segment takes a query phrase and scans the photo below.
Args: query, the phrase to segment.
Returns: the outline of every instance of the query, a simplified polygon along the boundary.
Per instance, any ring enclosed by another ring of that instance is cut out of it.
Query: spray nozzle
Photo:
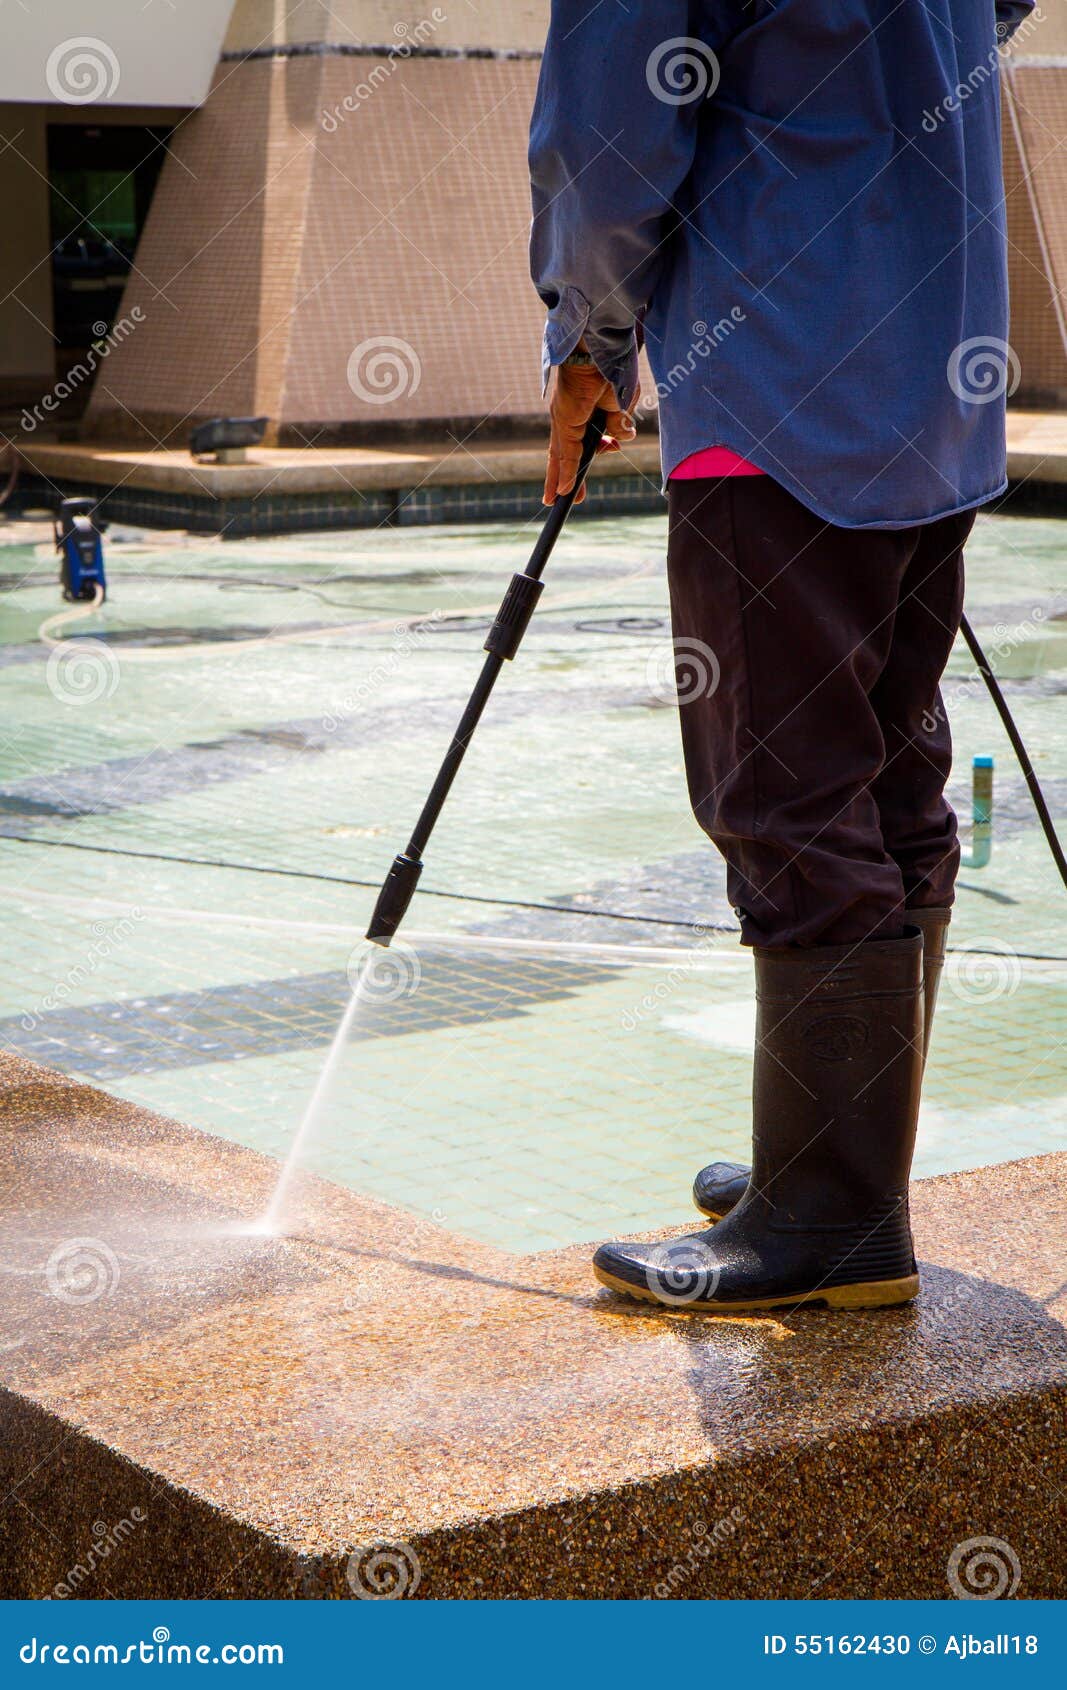
[[[423,866],[421,859],[408,853],[402,853],[395,858],[382,885],[366,934],[368,941],[387,947],[404,918],[415,891]]]

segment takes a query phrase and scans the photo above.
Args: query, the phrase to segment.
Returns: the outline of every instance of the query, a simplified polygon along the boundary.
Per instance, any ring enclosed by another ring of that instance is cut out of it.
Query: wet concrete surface
[[[410,1594],[422,1596],[945,1596],[952,1552],[978,1536],[1006,1544],[1018,1596],[1064,1595],[1067,1156],[1048,1156],[918,1183],[913,1204],[924,1291],[914,1307],[881,1312],[716,1318],[630,1305],[595,1286],[586,1245],[522,1258],[310,1177],[302,1182],[292,1237],[271,1240],[241,1231],[264,1211],[278,1167],[270,1158],[173,1123],[14,1057],[0,1058],[0,1133],[6,1168],[0,1218],[1,1595],[43,1596],[73,1581],[78,1596],[350,1596],[385,1554]]]

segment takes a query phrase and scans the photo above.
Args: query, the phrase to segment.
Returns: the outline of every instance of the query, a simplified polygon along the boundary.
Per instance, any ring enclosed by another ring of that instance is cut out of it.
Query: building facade
[[[76,428],[92,436],[183,446],[193,423],[211,415],[269,416],[272,439],[325,442],[431,429],[465,435],[524,426],[541,408],[536,360],[542,312],[527,279],[528,194],[524,145],[549,0],[330,0],[107,0],[57,0],[48,8],[0,10],[5,49],[0,94],[0,177],[12,232],[0,258],[0,399],[11,416],[34,406],[32,427]],[[1043,15],[1022,30],[1005,66],[1005,145],[1019,384],[1015,403],[1067,403],[1067,18],[1059,0],[1044,0]]]

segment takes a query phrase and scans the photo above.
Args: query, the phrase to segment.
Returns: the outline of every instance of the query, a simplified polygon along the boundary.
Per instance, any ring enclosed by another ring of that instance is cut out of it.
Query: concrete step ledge
[[[450,441],[416,447],[313,447],[253,448],[245,465],[194,463],[186,449],[150,450],[91,442],[67,444],[31,440],[18,445],[28,470],[61,484],[84,483],[115,488],[126,487],[214,499],[281,497],[304,494],[394,491],[420,486],[470,486],[543,481],[545,440],[466,445]],[[1067,483],[1067,415],[1061,412],[1010,411],[1008,417],[1009,473],[1013,481],[1031,478],[1050,483]],[[598,461],[595,478],[647,473],[658,486],[660,469],[658,437],[645,434],[631,446]]]
[[[446,442],[387,448],[255,448],[244,465],[195,464],[185,449],[149,450],[92,442],[61,444],[32,438],[18,445],[25,467],[23,491],[30,501],[53,507],[61,495],[81,492],[102,500],[113,519],[155,527],[180,527],[232,537],[292,531],[488,520],[526,520],[536,511],[546,455],[543,438],[506,444]],[[1067,482],[1067,418],[1061,413],[1011,411],[1008,418],[1008,466],[1015,500],[1022,493],[1059,505]],[[591,477],[586,514],[624,514],[663,510],[658,438],[645,434],[631,446],[600,459]]]
[[[30,444],[19,449],[28,469],[64,485],[68,482],[152,490],[213,499],[280,497],[308,494],[394,491],[423,486],[471,486],[544,481],[545,445],[540,440],[506,445],[496,444],[466,448],[451,442],[419,448],[252,448],[245,464],[194,463],[187,450],[146,450],[90,444]],[[646,471],[659,479],[659,440],[650,436],[619,453],[606,455],[597,467],[598,477]]]
[[[359,1579],[400,1576],[418,1597],[943,1597],[968,1570],[974,1538],[997,1539],[1007,1594],[1043,1598],[1067,1594],[1067,1521],[1054,1499],[1067,1482],[1065,1451],[1067,1155],[1049,1156],[918,1183],[913,1198],[924,1291],[916,1306],[891,1312],[716,1318],[622,1303],[593,1282],[585,1246],[523,1259],[460,1239],[423,1220],[316,1180],[301,1191],[298,1237],[269,1241],[232,1230],[261,1212],[277,1166],[268,1158],[156,1116],[13,1057],[0,1059],[0,1125],[9,1169],[2,1196],[3,1313],[0,1592],[2,1596],[348,1596]],[[692,1224],[680,1195],[678,1228]]]

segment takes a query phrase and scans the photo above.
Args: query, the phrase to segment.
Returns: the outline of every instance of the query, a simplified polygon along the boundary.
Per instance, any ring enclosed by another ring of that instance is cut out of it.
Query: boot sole
[[[651,1289],[630,1284],[595,1266],[594,1275],[605,1287],[626,1296],[679,1312],[698,1311],[719,1314],[742,1313],[786,1307],[793,1308],[807,1304],[824,1306],[830,1309],[869,1309],[903,1305],[915,1299],[919,1292],[920,1283],[918,1274],[892,1280],[829,1287],[805,1293],[756,1299],[721,1301],[695,1299],[690,1302],[671,1303],[658,1298]]]

